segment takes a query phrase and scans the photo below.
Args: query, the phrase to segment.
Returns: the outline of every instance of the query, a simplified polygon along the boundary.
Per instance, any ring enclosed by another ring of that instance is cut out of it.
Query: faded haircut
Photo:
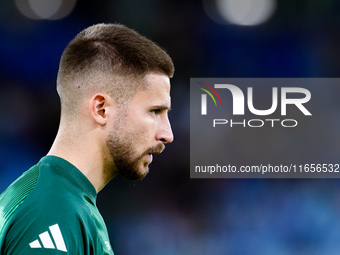
[[[98,92],[102,92],[107,93],[116,100],[118,104],[126,102],[138,91],[146,88],[144,77],[149,73],[163,74],[171,78],[174,72],[174,66],[172,61],[168,54],[155,43],[131,29],[119,24],[98,24],[87,28],[79,33],[68,45],[65,49],[61,57],[57,81],[57,90],[60,97],[62,109],[62,113],[69,115],[78,111],[83,99],[92,94]]]

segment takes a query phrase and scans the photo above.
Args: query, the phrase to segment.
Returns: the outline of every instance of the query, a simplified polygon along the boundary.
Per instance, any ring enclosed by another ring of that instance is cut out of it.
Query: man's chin
[[[136,181],[139,180],[140,180],[144,179],[147,174],[149,173],[149,169],[148,165],[142,169],[138,170],[137,173],[137,177]]]
[[[120,169],[119,174],[125,178],[132,181],[136,181],[144,179],[147,174],[148,174],[149,170],[148,164],[146,164],[141,167],[137,168],[139,169],[133,168],[128,168],[130,169],[124,168],[126,169]]]

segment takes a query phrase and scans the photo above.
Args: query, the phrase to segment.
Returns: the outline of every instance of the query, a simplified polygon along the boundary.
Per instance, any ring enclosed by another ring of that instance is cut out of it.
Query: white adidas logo
[[[42,248],[41,244],[42,242],[43,247],[49,249],[56,249],[61,251],[68,252],[67,251],[64,240],[59,227],[58,224],[56,224],[49,227],[49,229],[53,237],[54,245],[48,231],[44,232],[39,235],[39,239],[34,240],[34,241],[29,244],[31,248]],[[39,241],[40,238],[40,243]]]

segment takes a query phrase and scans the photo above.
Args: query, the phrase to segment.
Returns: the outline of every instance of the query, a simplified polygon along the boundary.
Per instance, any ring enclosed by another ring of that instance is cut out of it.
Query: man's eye
[[[155,110],[151,110],[151,113],[152,115],[156,115],[159,111],[159,109],[153,109]]]

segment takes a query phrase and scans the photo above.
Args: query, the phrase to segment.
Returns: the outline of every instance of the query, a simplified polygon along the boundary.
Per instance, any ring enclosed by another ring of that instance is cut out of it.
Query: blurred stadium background
[[[189,179],[189,87],[190,77],[340,77],[340,2],[335,0],[184,0],[100,0],[5,0],[0,3],[0,193],[23,172],[47,153],[57,131],[60,111],[55,85],[60,55],[67,44],[80,30],[95,23],[116,22],[127,25],[161,45],[173,58],[176,68],[175,76],[172,80],[172,110],[170,114],[175,140],[162,155],[155,157],[150,173],[144,181],[132,183],[117,176],[98,196],[98,206],[107,224],[115,254],[152,254],[177,255],[224,254],[237,255],[340,254],[340,248],[340,181],[336,179],[228,179],[211,180]],[[324,93],[325,101],[332,102],[328,104],[331,112],[336,114],[340,108],[336,95]],[[324,150],[335,156],[338,148],[325,146]]]

